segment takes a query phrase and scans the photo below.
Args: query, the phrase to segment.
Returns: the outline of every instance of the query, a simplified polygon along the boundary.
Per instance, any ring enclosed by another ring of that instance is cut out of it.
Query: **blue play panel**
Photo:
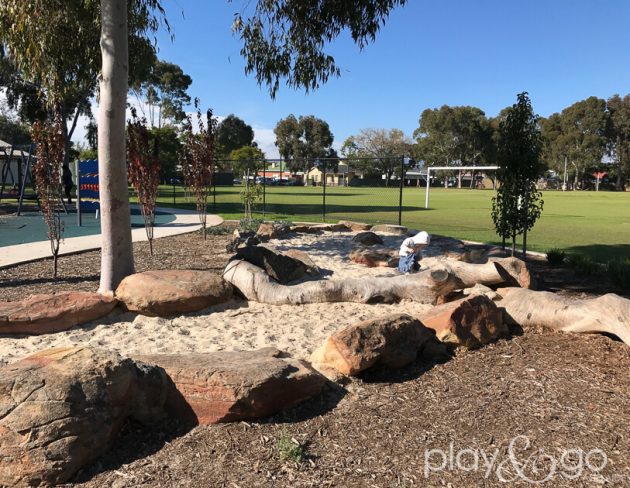
[[[40,213],[28,213],[18,217],[13,215],[0,215],[0,247],[47,240],[47,227]],[[67,238],[100,234],[100,220],[95,218],[95,212],[82,213],[82,227],[77,226],[77,213],[61,214],[64,225],[63,238]],[[156,212],[155,220],[156,226],[167,224],[175,220],[175,215],[164,212]],[[144,228],[144,223],[140,210],[132,209],[131,214],[131,222],[132,228]]]

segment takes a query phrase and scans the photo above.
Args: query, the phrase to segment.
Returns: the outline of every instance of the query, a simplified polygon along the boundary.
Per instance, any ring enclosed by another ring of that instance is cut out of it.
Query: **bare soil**
[[[83,470],[69,486],[98,487],[331,487],[457,487],[532,486],[532,481],[549,480],[544,486],[630,486],[630,374],[630,348],[606,336],[555,334],[545,330],[529,329],[478,350],[454,353],[452,359],[440,364],[419,363],[397,371],[375,370],[341,385],[332,384],[322,396],[297,408],[257,422],[189,428],[169,421],[151,427],[128,422],[109,453]],[[40,261],[0,270],[0,298],[17,299],[32,293],[98,288],[99,252],[88,252],[60,259],[61,279],[50,281],[50,262]],[[156,240],[156,256],[150,257],[146,243],[135,244],[137,270],[172,268],[223,269],[229,256],[225,251],[228,235],[210,235],[205,242],[199,235],[192,234]],[[550,268],[542,262],[536,264],[550,289],[564,293],[589,295],[609,291],[609,285],[597,277],[580,278],[567,268]],[[283,459],[277,443],[281,438],[300,445],[303,454],[301,461]],[[590,452],[589,465],[578,469],[577,462]],[[484,458],[495,461],[489,469]]]

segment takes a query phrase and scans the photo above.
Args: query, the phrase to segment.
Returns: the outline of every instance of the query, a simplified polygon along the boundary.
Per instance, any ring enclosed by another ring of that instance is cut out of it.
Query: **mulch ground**
[[[187,429],[171,421],[149,427],[129,422],[109,453],[80,473],[71,486],[98,487],[316,487],[458,487],[531,486],[533,481],[549,480],[545,486],[630,486],[630,374],[630,348],[606,336],[559,334],[530,328],[479,350],[458,353],[442,364],[419,363],[397,371],[375,370],[342,386],[332,385],[320,398],[261,422],[228,424]],[[79,289],[94,290],[98,287],[99,252],[89,252],[60,259],[61,279],[50,281],[50,262],[42,261],[0,270],[0,297],[14,299],[33,293]],[[188,268],[222,270],[229,256],[225,251],[228,235],[208,236],[207,242],[194,234],[156,240],[156,257],[150,257],[146,243],[134,245],[137,269]],[[576,277],[570,269],[548,267],[542,263],[535,263],[550,289],[573,295],[608,292],[610,286],[598,277]],[[281,440],[301,446],[302,460],[282,459]]]

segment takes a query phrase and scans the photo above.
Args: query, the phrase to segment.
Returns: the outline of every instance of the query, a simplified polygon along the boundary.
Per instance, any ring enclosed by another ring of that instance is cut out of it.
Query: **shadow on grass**
[[[601,263],[605,263],[614,259],[630,259],[630,244],[616,244],[612,245],[598,244],[575,246],[564,248],[564,251],[568,254],[580,254],[588,256],[593,260]]]

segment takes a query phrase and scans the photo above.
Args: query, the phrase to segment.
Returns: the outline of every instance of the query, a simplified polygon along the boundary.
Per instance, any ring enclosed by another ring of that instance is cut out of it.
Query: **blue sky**
[[[232,14],[256,0],[210,0],[163,0],[175,35],[173,43],[165,33],[158,34],[159,57],[180,65],[193,79],[191,94],[200,98],[204,107],[211,106],[218,115],[236,114],[256,129],[256,136],[270,158],[277,155],[273,149],[273,126],[288,114],[303,115],[313,114],[328,121],[335,136],[335,146],[339,147],[345,138],[367,127],[400,128],[410,135],[417,126],[421,110],[447,105],[477,105],[491,117],[514,101],[517,92],[528,91],[538,114],[546,116],[590,95],[603,97],[630,92],[630,0],[449,0],[429,1],[411,0],[407,6],[395,10],[374,43],[361,53],[346,34],[330,47],[343,75],[311,94],[282,87],[275,101],[270,99],[266,88],[257,86],[254,77],[244,75],[244,63],[239,54],[240,41],[231,34]]]

